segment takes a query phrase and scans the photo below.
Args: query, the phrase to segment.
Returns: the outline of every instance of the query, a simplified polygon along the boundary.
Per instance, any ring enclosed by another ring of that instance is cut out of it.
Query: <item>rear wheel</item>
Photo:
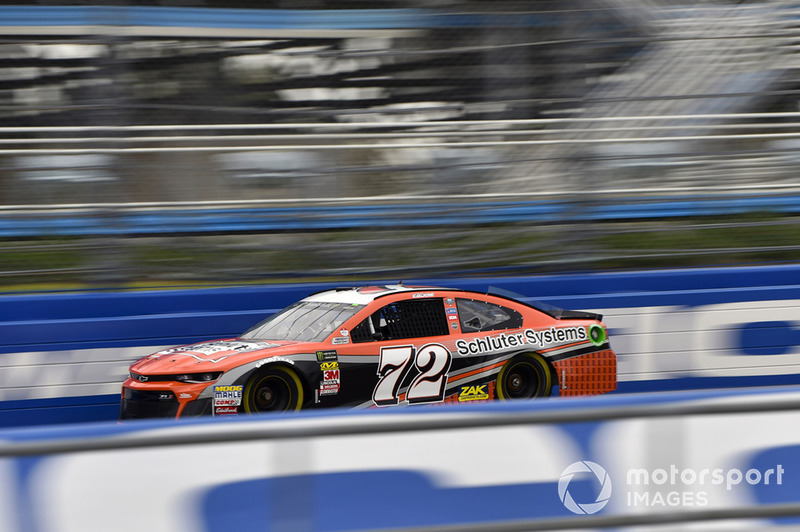
[[[551,372],[547,363],[541,355],[534,353],[525,353],[508,360],[499,373],[496,384],[496,390],[497,398],[502,400],[531,398],[549,396],[551,392],[552,382]]]
[[[304,391],[302,383],[298,375],[293,369],[282,366],[276,366],[258,373],[249,380],[244,389],[243,406],[245,413],[252,413],[301,410],[304,400]]]

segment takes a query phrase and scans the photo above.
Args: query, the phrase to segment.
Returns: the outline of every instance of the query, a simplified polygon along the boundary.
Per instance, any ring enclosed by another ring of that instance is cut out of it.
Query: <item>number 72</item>
[[[447,374],[451,366],[452,358],[450,353],[444,346],[434,343],[430,343],[417,350],[411,345],[385,347],[381,348],[380,359],[377,373],[379,379],[373,393],[373,400],[376,405],[381,406],[397,405],[400,401],[399,390],[406,376],[411,370],[410,362],[413,358],[414,366],[418,372],[408,387],[405,399],[410,403],[438,402],[443,401],[447,382]]]

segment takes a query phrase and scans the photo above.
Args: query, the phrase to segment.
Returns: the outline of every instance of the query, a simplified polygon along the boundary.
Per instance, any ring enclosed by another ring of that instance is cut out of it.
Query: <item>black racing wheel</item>
[[[304,390],[300,378],[293,369],[283,366],[274,366],[266,370],[256,373],[246,384],[243,395],[243,408],[245,412],[252,413],[301,410],[304,400]]]
[[[517,356],[507,361],[498,375],[496,385],[497,398],[502,400],[531,398],[549,396],[551,392],[552,380],[550,369],[547,363],[541,355],[534,353],[526,353]]]

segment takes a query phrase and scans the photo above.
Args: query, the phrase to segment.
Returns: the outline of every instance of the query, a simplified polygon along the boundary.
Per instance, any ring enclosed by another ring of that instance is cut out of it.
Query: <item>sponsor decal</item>
[[[216,412],[217,407],[237,407],[242,404],[243,392],[243,385],[219,385],[214,387],[213,403]]]
[[[445,301],[446,305],[448,305],[449,306],[454,304],[454,300],[451,298],[447,298]]]
[[[345,337],[349,336],[349,332],[348,329],[344,328],[343,328],[339,330],[339,332],[340,336]]]
[[[425,292],[427,293],[414,293],[412,297],[413,298],[424,298],[433,297],[435,293],[429,292]]]
[[[238,415],[238,407],[232,406],[217,406],[214,410],[214,415]]]
[[[348,344],[350,342],[349,337],[335,337],[331,340],[333,345]]]
[[[453,314],[449,314],[451,315],[448,315],[448,319],[452,321],[458,320],[458,316]]]
[[[265,359],[259,360],[254,367],[259,368],[270,363],[276,363],[280,362],[289,364],[294,366],[295,362],[293,360],[284,357],[276,356],[277,357],[272,357]]]
[[[320,385],[319,394],[320,396],[335,395],[339,393],[339,384],[327,384],[323,383]]]
[[[179,396],[180,399],[190,399],[194,397],[192,394],[188,393],[181,393]]]
[[[457,309],[455,308],[447,308],[446,310],[447,314],[457,314]]]
[[[337,370],[339,369],[339,365],[338,361],[333,361],[331,362],[326,362],[320,363],[320,369],[323,371],[332,370],[336,369]]]
[[[201,355],[211,355],[225,351],[231,351],[244,352],[258,350],[277,346],[266,342],[217,341],[213,341],[194,345],[177,347],[161,351],[156,354],[161,355],[165,355],[177,353],[193,353]]]
[[[482,384],[484,385],[461,386],[458,397],[459,402],[482,400],[489,400],[488,384]]]
[[[328,395],[333,395],[338,394],[340,387],[340,370],[338,369],[338,362],[331,362],[327,364],[336,364],[337,367],[329,369],[323,371],[323,379],[320,384],[319,391],[319,396]]]
[[[221,341],[214,341],[193,345],[176,347],[161,351],[151,356],[150,358],[159,358],[160,356],[173,355],[188,356],[200,361],[216,363],[236,354],[277,347],[277,344],[273,344],[266,342]],[[209,358],[213,355],[228,352],[218,358]]]
[[[489,336],[470,340],[460,339],[456,341],[456,346],[460,355],[464,356],[488,353],[524,346],[532,345],[538,348],[542,348],[560,344],[588,340],[587,328],[580,326],[572,327],[553,327],[541,330],[529,329],[515,333],[504,333],[494,336]]]
[[[458,329],[459,325],[457,321],[455,321],[451,323],[451,328],[456,329]]]
[[[338,352],[335,350],[327,350],[323,351],[316,351],[316,357],[318,362],[334,361],[338,360]]]

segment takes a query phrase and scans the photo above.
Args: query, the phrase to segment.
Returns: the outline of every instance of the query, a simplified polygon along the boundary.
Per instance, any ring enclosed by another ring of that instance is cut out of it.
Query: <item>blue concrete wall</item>
[[[486,291],[491,285],[566,308],[601,311],[610,330],[612,345],[619,357],[620,392],[800,383],[800,265],[781,266],[558,275],[501,278],[404,280],[408,284],[424,284]],[[164,347],[217,338],[234,337],[258,321],[310,293],[336,285],[319,283],[207,289],[117,292],[58,293],[0,296],[0,427],[48,423],[115,419],[120,387],[130,361]]]

